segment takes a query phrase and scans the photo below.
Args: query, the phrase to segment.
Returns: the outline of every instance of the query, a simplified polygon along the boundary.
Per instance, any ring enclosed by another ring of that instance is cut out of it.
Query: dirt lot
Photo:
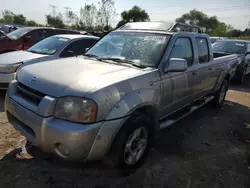
[[[98,188],[115,187],[124,188],[137,187],[188,188],[250,188],[250,170],[247,169],[248,164],[247,159],[247,144],[246,140],[250,138],[250,129],[245,128],[250,125],[250,76],[248,76],[244,85],[240,86],[233,86],[228,93],[226,102],[221,112],[212,110],[208,105],[183,120],[170,128],[159,133],[157,139],[155,147],[151,150],[150,155],[144,166],[132,175],[128,176],[107,168],[103,165],[98,163],[92,164],[67,163],[56,159],[50,159],[38,150],[33,150],[31,155],[20,153],[26,140],[18,134],[7,122],[3,109],[4,93],[0,97],[0,187],[6,188],[15,187],[47,188],[51,187],[55,188],[86,187]]]

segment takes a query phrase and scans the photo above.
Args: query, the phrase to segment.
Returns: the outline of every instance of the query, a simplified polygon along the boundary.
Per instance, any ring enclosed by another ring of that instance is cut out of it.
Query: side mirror
[[[69,50],[65,52],[67,53],[64,54],[64,57],[70,57],[75,56],[75,53],[73,51]]]
[[[23,42],[27,42],[31,40],[31,36],[25,36],[23,40],[25,41]]]
[[[249,52],[247,52],[246,51],[245,56],[250,54],[250,50]]]
[[[167,72],[183,72],[187,70],[187,61],[185,59],[177,58],[171,58],[166,66],[164,71]]]

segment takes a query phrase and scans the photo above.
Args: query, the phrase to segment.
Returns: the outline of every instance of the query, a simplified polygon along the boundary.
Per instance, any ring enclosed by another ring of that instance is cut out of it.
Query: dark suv
[[[53,35],[62,34],[79,34],[88,35],[88,33],[84,32],[69,30],[52,28],[42,27],[25,27],[16,30],[7,34],[0,36],[0,53],[2,53],[19,50],[25,50],[42,40]]]

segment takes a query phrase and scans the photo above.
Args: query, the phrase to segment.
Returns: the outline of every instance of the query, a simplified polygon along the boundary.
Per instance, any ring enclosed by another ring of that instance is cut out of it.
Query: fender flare
[[[98,159],[106,155],[110,148],[117,134],[121,128],[130,116],[137,110],[143,107],[147,106],[151,106],[155,108],[155,110],[159,109],[160,99],[160,95],[155,90],[149,89],[139,89],[141,90],[136,90],[130,93],[125,96],[118,102],[114,106],[110,111],[106,117],[99,131],[93,144],[89,154],[86,160],[90,159]]]

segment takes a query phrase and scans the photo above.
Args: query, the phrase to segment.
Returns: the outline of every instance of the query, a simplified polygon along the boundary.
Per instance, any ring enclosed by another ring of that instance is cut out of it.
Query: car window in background
[[[198,51],[199,58],[199,62],[202,63],[208,62],[209,60],[209,54],[208,43],[206,39],[207,38],[196,38],[196,43]]]
[[[218,40],[216,39],[210,39],[210,40],[212,44],[216,42]]]
[[[160,58],[165,46],[166,46],[170,37],[169,35],[165,35],[146,33],[125,33],[115,32],[107,35],[97,42],[86,54],[93,55],[97,56],[101,58],[117,58],[134,62],[142,65],[149,66],[153,66],[153,67],[157,66],[158,61]]]
[[[240,54],[245,54],[246,48],[246,44],[244,42],[236,41],[219,41],[215,43],[214,43],[212,47],[213,52],[221,52],[225,53]]]
[[[193,62],[193,51],[191,41],[189,38],[178,38],[175,43],[171,53],[170,55],[170,59],[173,58],[179,58],[187,60],[188,66],[191,66]]]
[[[81,39],[73,42],[68,46],[64,49],[61,56],[63,57],[67,56],[67,51],[71,51],[74,52],[75,55],[84,55],[85,53],[86,48],[88,48],[92,46],[96,41],[97,40],[91,39]]]
[[[8,36],[8,37],[14,40],[16,40],[23,36],[24,35],[31,30],[28,28],[20,28],[20,29],[13,31],[6,35]]]
[[[60,47],[66,43],[69,39],[67,38],[53,36],[48,38],[47,38],[39,42],[27,50],[27,51],[40,54],[51,55],[55,53]]]

